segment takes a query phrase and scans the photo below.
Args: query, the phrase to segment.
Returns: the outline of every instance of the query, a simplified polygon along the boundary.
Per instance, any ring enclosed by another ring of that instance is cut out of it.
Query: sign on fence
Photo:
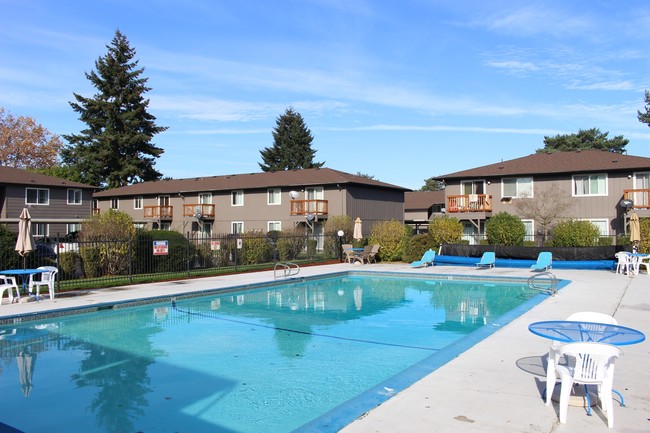
[[[211,241],[211,250],[220,250],[221,248],[221,242],[219,241]]]
[[[153,254],[154,256],[159,255],[167,255],[168,253],[168,241],[166,240],[159,240],[157,241],[153,241]]]

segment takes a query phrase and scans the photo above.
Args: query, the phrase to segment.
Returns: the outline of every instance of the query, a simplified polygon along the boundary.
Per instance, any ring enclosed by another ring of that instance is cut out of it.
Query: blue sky
[[[0,105],[15,115],[31,116],[55,134],[77,133],[85,126],[68,104],[74,92],[89,97],[96,92],[83,73],[92,71],[97,57],[104,56],[117,28],[128,38],[149,82],[150,111],[167,130],[153,139],[165,152],[155,165],[164,175],[176,178],[259,172],[260,150],[273,144],[271,133],[278,117],[290,106],[302,114],[314,137],[315,160],[342,171],[369,174],[382,181],[413,189],[421,188],[426,178],[528,155],[543,147],[543,137],[594,128],[630,139],[627,154],[650,157],[650,127],[637,121],[637,110],[644,110],[644,90],[650,90],[650,3],[645,0],[613,1],[439,1],[435,0],[371,1],[335,0],[238,1],[204,0],[94,0],[90,1],[0,0]]]

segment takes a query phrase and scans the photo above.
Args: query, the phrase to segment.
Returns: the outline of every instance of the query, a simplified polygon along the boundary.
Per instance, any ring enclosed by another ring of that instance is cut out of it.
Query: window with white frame
[[[635,189],[634,195],[632,199],[636,206],[644,206],[646,207],[650,205],[650,172],[640,172],[638,173],[634,173],[633,189]]]
[[[461,195],[478,194],[484,194],[485,189],[484,186],[484,180],[481,179],[477,180],[469,180],[461,181]]]
[[[204,222],[200,227],[200,232],[202,237],[206,237],[207,238],[211,237],[212,233],[212,223]]]
[[[267,194],[267,204],[270,205],[280,205],[281,203],[281,192],[280,188],[269,188]]]
[[[231,193],[231,206],[243,206],[244,204],[244,191],[242,190],[233,190]]]
[[[143,209],[143,197],[141,196],[135,196],[134,199],[134,209]]]
[[[72,205],[81,205],[82,203],[82,190],[80,189],[68,189],[67,192],[67,204]]]
[[[281,231],[281,222],[279,221],[269,221],[268,224],[268,231]]]
[[[110,208],[113,209],[119,209],[119,199],[115,198],[113,198],[111,199]]]
[[[607,178],[606,174],[591,174],[587,175],[573,175],[573,196],[607,196]]]
[[[533,179],[530,177],[524,177],[522,178],[502,178],[502,197],[527,198],[533,198]]]
[[[315,187],[305,188],[305,196],[307,200],[323,200],[324,198],[324,190],[322,186],[320,187]]]
[[[160,225],[160,230],[171,231],[171,223],[169,222],[161,222]]]
[[[244,229],[244,223],[242,222],[232,222],[231,227],[231,233],[234,234],[238,234],[243,233]]]
[[[521,220],[524,225],[525,229],[525,236],[524,240],[527,241],[534,241],[535,239],[534,222],[534,220]]]
[[[600,236],[609,236],[609,220],[607,219],[589,219],[587,220],[599,228]]]
[[[26,188],[26,194],[25,203],[35,205],[49,205],[49,189],[35,188]]]
[[[32,223],[31,228],[31,232],[34,237],[44,237],[49,235],[49,224],[43,223]]]
[[[200,193],[199,196],[199,204],[212,204],[212,193]]]
[[[81,223],[69,223],[67,224],[66,225],[66,233],[68,234],[80,231],[82,226]]]

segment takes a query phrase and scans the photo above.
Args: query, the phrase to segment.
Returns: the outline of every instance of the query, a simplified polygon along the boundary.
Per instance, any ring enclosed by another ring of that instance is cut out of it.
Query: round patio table
[[[562,342],[597,342],[610,344],[619,346],[635,344],[639,343],[645,340],[645,336],[642,332],[635,329],[618,325],[589,322],[558,320],[553,321],[543,321],[530,324],[528,328],[530,332],[541,337]]]

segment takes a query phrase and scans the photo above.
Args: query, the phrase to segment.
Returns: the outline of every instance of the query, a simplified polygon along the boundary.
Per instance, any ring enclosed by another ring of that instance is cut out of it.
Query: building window
[[[171,229],[171,223],[169,222],[161,222],[160,225],[160,230],[170,231]]]
[[[281,203],[281,192],[280,188],[269,188],[268,191],[267,197],[268,197],[267,201],[268,205],[280,205]]]
[[[238,234],[243,233],[244,227],[244,226],[243,222],[232,222],[232,226],[231,224],[232,229],[231,233],[234,234]]]
[[[110,208],[113,209],[119,209],[119,199],[115,198],[113,198],[111,199]]]
[[[279,221],[269,221],[268,224],[268,231],[281,231],[281,222]]]
[[[26,188],[26,199],[25,203],[35,205],[49,205],[49,189],[31,188]]]
[[[524,240],[527,241],[535,241],[534,221],[532,220],[521,220],[524,225],[525,229],[525,235]]]
[[[44,237],[49,235],[49,224],[43,223],[32,223],[31,228],[32,235],[35,237]]]
[[[143,197],[141,196],[138,196],[134,197],[134,209],[143,209]]]
[[[133,225],[136,229],[137,230],[142,230],[146,229],[147,225],[146,223],[133,223]]]
[[[212,204],[212,194],[210,193],[200,193],[199,196],[199,204]]]
[[[81,223],[69,223],[67,224],[66,225],[66,233],[68,234],[80,231],[82,226]]]
[[[234,206],[243,206],[244,204],[244,194],[243,190],[235,190],[231,192],[231,205]]]
[[[604,174],[593,174],[591,175],[573,175],[573,196],[607,196],[607,176]]]
[[[589,219],[587,220],[599,228],[600,236],[609,236],[609,220],[607,219]]]
[[[211,237],[212,233],[212,224],[210,223],[203,223],[200,227],[200,232],[202,236],[207,238]]]
[[[68,189],[67,192],[67,204],[71,205],[81,205],[82,203],[82,190],[80,189]]]
[[[502,197],[529,198],[533,198],[533,179],[529,177],[524,178],[504,178],[502,181]]]
[[[648,207],[650,204],[650,172],[640,172],[638,173],[634,173],[634,180],[633,189],[642,191],[635,191],[632,199],[635,206]]]
[[[323,187],[314,187],[312,188],[306,188],[305,191],[305,196],[307,200],[323,200],[324,198],[324,191]]]

